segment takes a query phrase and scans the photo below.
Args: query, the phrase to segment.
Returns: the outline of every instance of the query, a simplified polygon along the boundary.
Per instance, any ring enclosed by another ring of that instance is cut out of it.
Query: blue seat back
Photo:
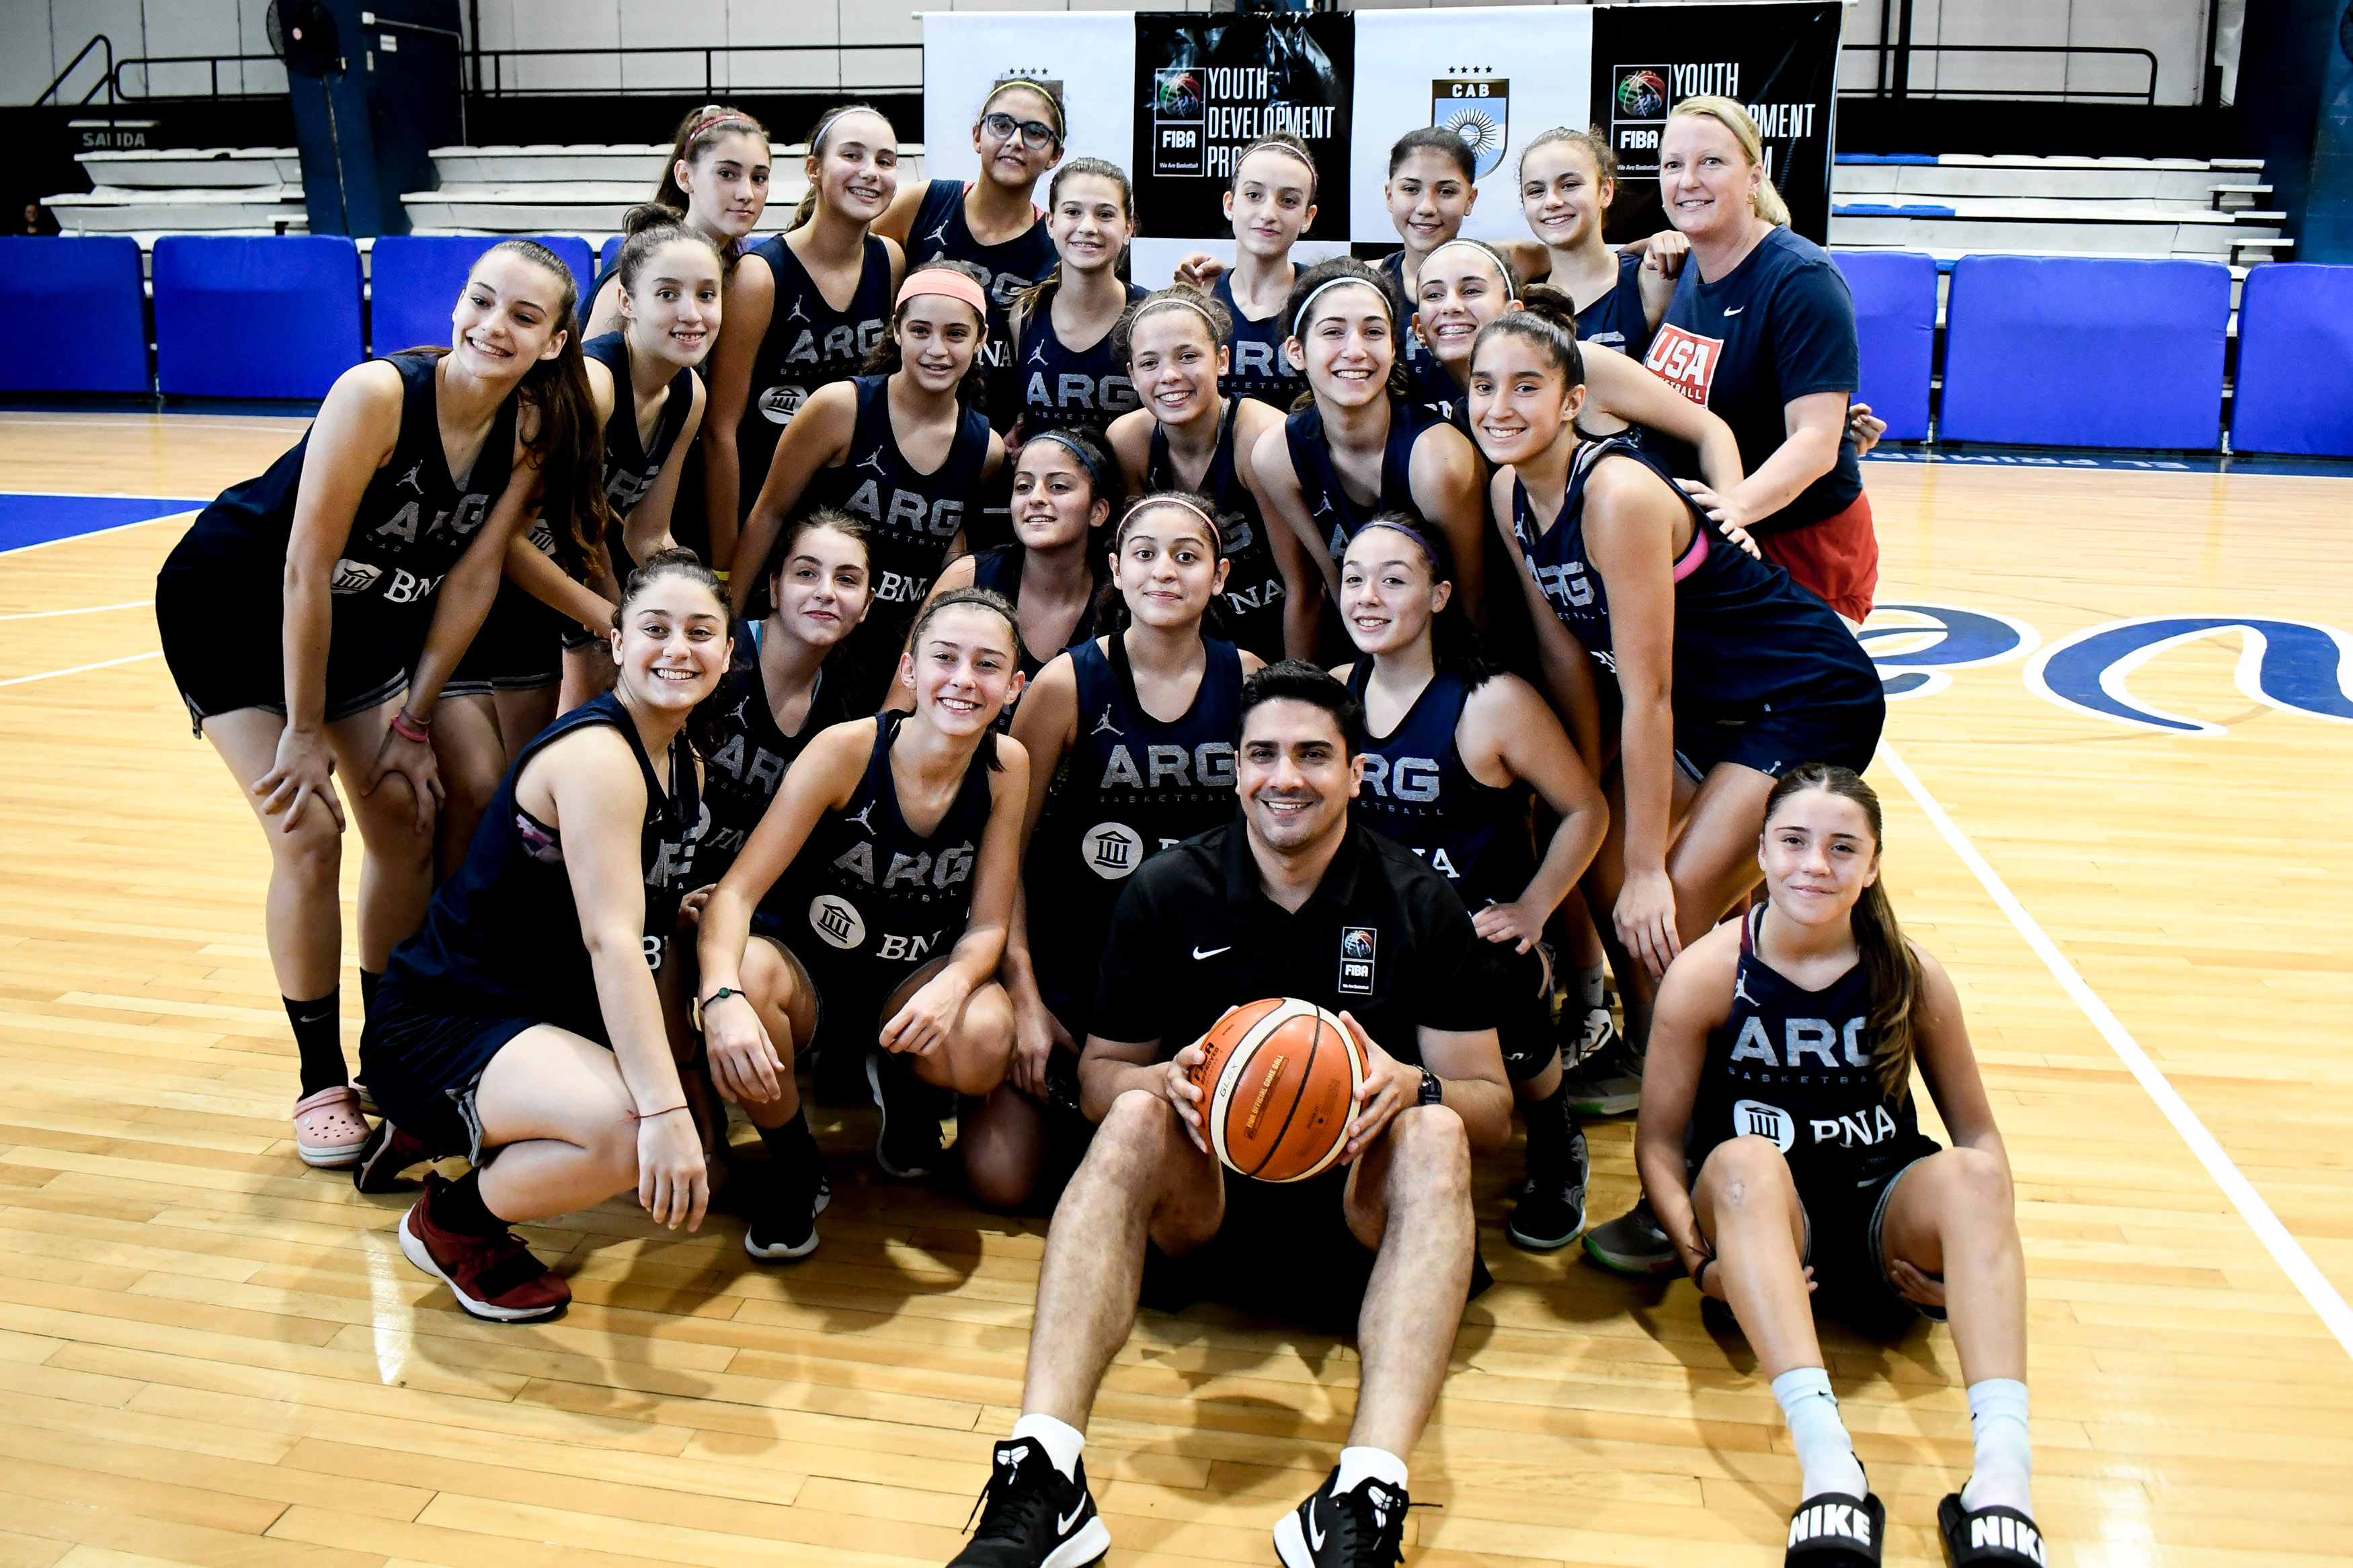
[[[2238,451],[2353,457],[2353,266],[2272,263],[2253,268],[2242,287],[2239,322],[2239,361],[2233,396],[2233,448]]]
[[[2220,262],[2178,259],[2049,258],[1972,255],[1959,259],[1950,277],[1940,439],[2077,447],[2211,449],[2217,448],[2231,282],[2229,268]]]
[[[310,399],[323,397],[337,376],[362,359],[360,258],[351,238],[339,236],[241,237],[176,235],[159,237],[152,252],[158,389],[165,395]]]
[[[1856,396],[1889,425],[1884,439],[1924,440],[1928,437],[1938,277],[1935,258],[1922,253],[1841,250],[1832,254],[1849,286],[1854,307],[1860,348],[1861,384]]]
[[[501,239],[495,236],[387,236],[375,240],[370,264],[370,346],[379,357],[415,346],[448,344],[452,310],[475,261]],[[592,253],[585,241],[570,236],[530,237],[560,255],[574,276],[576,289],[585,292],[594,279]]]
[[[0,356],[0,391],[144,393],[151,391],[141,258],[137,241],[127,235],[98,237],[0,237],[0,289],[28,323],[70,324],[70,353],[48,353],[21,351]]]

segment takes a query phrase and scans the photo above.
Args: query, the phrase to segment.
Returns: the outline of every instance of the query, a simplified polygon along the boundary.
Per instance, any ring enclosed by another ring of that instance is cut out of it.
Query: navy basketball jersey
[[[1745,916],[1732,1006],[1725,1024],[1711,1033],[1695,1098],[1687,1153],[1694,1171],[1715,1147],[1736,1136],[1755,1135],[1771,1140],[1785,1156],[1800,1194],[1845,1193],[1883,1179],[1935,1146],[1919,1132],[1910,1086],[1892,1097],[1882,1086],[1867,1022],[1870,1005],[1868,980],[1861,962],[1822,991],[1804,991],[1762,960],[1755,944],[1769,905]]]
[[[1141,401],[1124,365],[1116,359],[1110,329],[1092,345],[1082,350],[1068,349],[1056,334],[1049,300],[1023,321],[1017,349],[1017,372],[1021,392],[1019,411],[1029,436],[1055,428],[1080,429],[1098,437],[1113,419],[1139,406]],[[1139,286],[1127,285],[1127,302],[1131,308],[1149,293]]]
[[[332,626],[328,682],[332,691],[341,651],[373,658],[387,646],[413,652],[425,635],[438,586],[486,521],[509,479],[514,447],[517,401],[512,395],[500,408],[470,468],[462,476],[450,473],[438,423],[436,353],[389,355],[403,382],[403,404],[398,435],[390,459],[369,478],[331,578]],[[309,438],[309,432],[260,477],[229,488],[203,510],[173,552],[164,570],[202,573],[221,584],[224,608],[278,618],[282,615],[281,584]]]
[[[1018,606],[1026,551],[1018,542],[978,552],[974,557],[974,585],[993,592]],[[1025,678],[1032,680],[1056,653],[1088,643],[1096,636],[1094,603],[1090,599],[1062,647],[1046,649],[1041,657],[1029,647],[1025,639],[1018,650],[1018,664]],[[1008,728],[1015,707],[1009,704],[1000,717],[999,728]]]
[[[739,510],[747,518],[766,478],[780,435],[809,395],[825,385],[855,376],[887,331],[892,307],[889,253],[884,241],[870,235],[865,240],[861,271],[848,309],[836,311],[781,234],[763,242],[752,252],[766,260],[776,279],[770,322],[754,359],[747,402],[737,432],[740,469]]]
[[[1377,265],[1389,278],[1402,303],[1403,315],[1398,323],[1398,353],[1405,368],[1414,403],[1439,418],[1446,418],[1464,395],[1409,323],[1419,306],[1413,291],[1407,288],[1403,274],[1403,250],[1384,257]]]
[[[615,331],[584,343],[583,353],[606,364],[613,376],[615,407],[606,425],[604,442],[604,489],[614,517],[607,541],[613,568],[623,579],[638,563],[625,551],[621,524],[652,487],[692,410],[694,370],[682,366],[673,376],[650,443],[642,443],[634,412],[629,353],[625,333]]]
[[[1206,666],[1191,703],[1180,717],[1166,723],[1145,712],[1138,700],[1123,636],[1113,634],[1106,647],[1092,642],[1071,651],[1077,705],[1076,740],[1058,771],[1033,840],[1026,869],[1032,947],[1041,991],[1059,1010],[1073,1006],[1082,1015],[1093,994],[1097,960],[1125,879],[1148,858],[1234,817],[1237,808],[1234,760],[1242,677],[1240,651],[1230,643],[1205,637]]]
[[[1868,692],[1880,682],[1875,669],[1855,637],[1820,599],[1796,584],[1781,568],[1748,555],[1718,537],[1713,525],[1675,486],[1662,460],[1633,443],[1613,437],[1580,447],[1572,466],[1563,510],[1549,530],[1540,530],[1523,483],[1514,482],[1512,529],[1520,550],[1556,615],[1614,682],[1616,671],[1608,602],[1601,575],[1588,566],[1581,527],[1586,485],[1598,464],[1610,458],[1636,461],[1661,478],[1693,515],[1694,537],[1674,567],[1673,698],[1679,719],[1748,716],[1768,710],[1774,702],[1805,695]]]
[[[1282,349],[1289,333],[1289,317],[1281,310],[1261,321],[1250,321],[1243,315],[1233,296],[1229,273],[1221,273],[1212,285],[1211,294],[1229,313],[1233,329],[1226,342],[1230,353],[1229,372],[1219,380],[1220,393],[1228,396],[1249,397],[1267,404],[1287,414],[1305,385],[1303,376],[1290,369]]]
[[[991,812],[990,766],[997,743],[993,734],[983,739],[951,806],[930,835],[916,835],[902,816],[891,766],[891,745],[907,714],[887,710],[876,716],[876,735],[864,779],[846,810],[824,812],[796,858],[759,906],[760,925],[812,963],[848,961],[885,965],[882,989],[955,946],[967,923],[976,860]]]
[[[1405,512],[1418,522],[1425,521],[1414,500],[1410,485],[1410,458],[1421,433],[1444,420],[1417,404],[1389,401],[1389,426],[1384,450],[1379,494],[1369,503],[1358,503],[1349,494],[1331,456],[1319,407],[1312,405],[1288,416],[1283,429],[1304,507],[1335,563],[1342,557],[1349,542],[1377,515],[1388,511]]]
[[[959,426],[944,461],[932,473],[917,472],[900,452],[891,418],[886,375],[856,377],[857,419],[848,458],[842,465],[819,468],[807,488],[802,510],[831,507],[864,520],[870,531],[869,546],[873,597],[868,615],[852,637],[863,645],[885,641],[893,651],[944,563],[977,493],[991,435],[985,415],[969,408],[961,411]]]
[[[695,880],[697,844],[709,820],[700,798],[693,752],[683,733],[671,742],[668,792],[650,763],[633,719],[609,691],[558,717],[531,741],[506,772],[458,871],[436,889],[421,931],[395,948],[386,977],[428,1011],[463,1016],[530,1018],[559,1026],[609,1045],[559,830],[540,822],[515,800],[519,775],[544,749],[568,734],[594,725],[610,725],[626,739],[637,762],[648,797],[640,832],[645,962],[659,971],[684,895]]]
[[[1235,430],[1240,398],[1228,398],[1220,421],[1218,444],[1198,485],[1187,484],[1171,458],[1164,428],[1155,424],[1151,434],[1145,481],[1146,490],[1193,489],[1213,500],[1229,569],[1219,605],[1223,631],[1231,641],[1271,663],[1283,656],[1283,586],[1256,495],[1235,471]]]
[[[972,263],[987,274],[984,285],[992,305],[982,363],[993,373],[1010,365],[1007,331],[1008,311],[1018,295],[1044,279],[1059,260],[1041,212],[1033,206],[1035,220],[1030,227],[1008,240],[984,246],[975,239],[966,223],[963,204],[970,184],[952,179],[931,180],[909,231],[906,253],[909,271],[933,260],[948,259]]]
[[[767,629],[763,620],[743,620],[735,626],[729,668],[710,702],[712,714],[704,783],[711,826],[702,841],[696,868],[698,886],[717,881],[731,866],[773,799],[788,768],[819,731],[851,717],[845,710],[841,682],[821,668],[807,712],[795,733],[787,735],[778,727],[761,667],[761,647]]]
[[[1384,738],[1365,733],[1365,781],[1350,808],[1366,825],[1420,856],[1446,877],[1471,910],[1519,898],[1535,872],[1535,861],[1527,809],[1530,789],[1523,783],[1498,788],[1482,784],[1466,768],[1455,736],[1472,688],[1456,670],[1440,668],[1422,689],[1395,729]],[[1368,685],[1374,660],[1361,656],[1349,673],[1348,689],[1362,701]]]
[[[1631,251],[1618,254],[1618,282],[1608,291],[1590,302],[1579,302],[1577,308],[1577,337],[1582,342],[1593,342],[1638,358],[1646,352],[1652,333],[1642,304],[1639,280],[1642,258]]]

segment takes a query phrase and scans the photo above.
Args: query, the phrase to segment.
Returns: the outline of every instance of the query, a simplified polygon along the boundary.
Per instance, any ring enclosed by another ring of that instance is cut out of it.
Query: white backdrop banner
[[[1553,126],[1589,126],[1593,12],[1586,5],[1356,11],[1350,184],[1350,237],[1356,241],[1395,243],[1398,237],[1384,202],[1388,152],[1398,136],[1423,126],[1451,126],[1472,147],[1478,170],[1476,203],[1461,231],[1469,237],[1495,240],[1527,237],[1515,185],[1519,151],[1535,135]]]
[[[923,12],[925,160],[928,177],[974,181],[979,170],[970,132],[981,102],[998,82],[1014,76],[1039,80],[1057,91],[1065,106],[1071,132],[1066,156],[1096,156],[1126,167],[1132,160],[1133,96],[1135,26],[1132,12]],[[1042,182],[1035,198],[1042,205],[1046,193]]]

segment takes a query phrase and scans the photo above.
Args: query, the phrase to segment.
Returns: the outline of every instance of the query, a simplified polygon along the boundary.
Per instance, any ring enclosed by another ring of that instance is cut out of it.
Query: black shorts
[[[1257,1182],[1221,1166],[1226,1212],[1219,1233],[1200,1247],[1175,1258],[1148,1243],[1139,1305],[1173,1314],[1204,1299],[1266,1313],[1324,1332],[1347,1335],[1355,1331],[1377,1255],[1360,1242],[1346,1225],[1344,1205],[1348,1170],[1340,1167],[1295,1184]],[[1474,1233],[1472,1279],[1465,1303],[1493,1282],[1476,1247]]]
[[[776,942],[786,949],[807,976],[816,995],[817,1024],[808,1045],[862,1051],[878,1046],[883,1007],[892,993],[916,971],[953,950],[954,937],[916,963],[879,961],[871,957],[839,952],[815,938],[805,926],[797,931],[768,910],[756,910],[752,921],[752,933]],[[839,1039],[827,1038],[829,1025],[841,1034]]]
[[[564,627],[572,623],[512,582],[501,581],[491,608],[444,687],[445,696],[479,696],[504,690],[537,689],[561,682]]]
[[[256,594],[254,584],[227,584],[220,573],[167,563],[156,580],[155,613],[167,668],[189,712],[193,733],[201,733],[201,721],[248,708],[285,715],[283,611],[274,579],[266,594]],[[331,723],[374,709],[399,696],[407,688],[415,648],[376,627],[343,626],[332,634],[325,674],[324,720]]]
[[[1715,764],[1727,762],[1753,768],[1777,779],[1799,763],[1820,761],[1863,773],[1872,761],[1885,721],[1885,700],[1880,689],[1846,689],[1800,695],[1768,710],[1743,716],[1676,713],[1673,741],[1678,763],[1694,780],[1703,779]]]
[[[1526,953],[1516,953],[1510,943],[1488,943],[1501,991],[1497,999],[1497,1031],[1508,1079],[1517,1084],[1536,1078],[1550,1065],[1559,1047],[1552,1013],[1553,979],[1552,962],[1546,946],[1535,943]]]
[[[361,1039],[360,1076],[382,1114],[397,1127],[418,1138],[436,1158],[463,1153],[479,1166],[495,1152],[483,1147],[473,1100],[484,1069],[504,1046],[542,1019],[449,1015],[420,1005],[396,984],[380,984]]]
[[[1827,1190],[1820,1184],[1799,1194],[1807,1222],[1806,1262],[1813,1268],[1817,1288],[1811,1302],[1816,1311],[1835,1317],[1866,1336],[1885,1339],[1900,1337],[1920,1315],[1943,1321],[1944,1309],[1925,1307],[1903,1298],[1887,1278],[1883,1249],[1883,1231],[1889,1195],[1912,1164],[1942,1148],[1924,1133],[1899,1149],[1885,1174],[1845,1190]]]

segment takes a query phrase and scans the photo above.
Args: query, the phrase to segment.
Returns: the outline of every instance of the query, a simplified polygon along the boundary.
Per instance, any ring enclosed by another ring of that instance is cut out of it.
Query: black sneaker
[[[400,1130],[389,1119],[377,1121],[351,1168],[355,1189],[362,1193],[385,1193],[413,1186],[417,1184],[402,1180],[403,1173],[431,1158],[422,1141]]]
[[[948,1568],[1084,1568],[1103,1559],[1111,1535],[1097,1511],[1086,1482],[1082,1459],[1071,1479],[1063,1478],[1041,1445],[1026,1437],[997,1445],[993,1475],[973,1511],[980,1522],[970,1542],[952,1561]]]
[[[751,1199],[750,1215],[744,1241],[744,1249],[753,1258],[772,1261],[796,1260],[814,1251],[818,1244],[814,1219],[829,1205],[830,1183],[821,1172],[805,1173],[771,1171],[757,1183],[757,1194]]]
[[[873,1100],[881,1112],[875,1151],[877,1163],[887,1175],[910,1181],[930,1175],[942,1153],[939,1119],[931,1107],[932,1093],[896,1056],[877,1051],[869,1053],[864,1068]]]
[[[1405,1489],[1369,1478],[1346,1493],[1335,1490],[1340,1471],[1335,1467],[1321,1488],[1275,1526],[1272,1540],[1284,1568],[1392,1568],[1402,1561],[1402,1527],[1410,1504]]]
[[[1616,1116],[1633,1111],[1639,1108],[1643,1063],[1641,1056],[1626,1039],[1617,1037],[1579,1066],[1566,1086],[1567,1109],[1581,1118]]]
[[[1670,1277],[1683,1272],[1680,1254],[1657,1224],[1646,1195],[1626,1215],[1585,1233],[1583,1247],[1588,1258],[1602,1268],[1618,1273],[1644,1278]]]
[[[1514,1245],[1532,1251],[1555,1251],[1576,1240],[1585,1225],[1585,1196],[1589,1173],[1589,1157],[1585,1132],[1577,1128],[1567,1134],[1564,1154],[1552,1162],[1558,1169],[1530,1173],[1529,1187],[1505,1225],[1507,1238]]]

